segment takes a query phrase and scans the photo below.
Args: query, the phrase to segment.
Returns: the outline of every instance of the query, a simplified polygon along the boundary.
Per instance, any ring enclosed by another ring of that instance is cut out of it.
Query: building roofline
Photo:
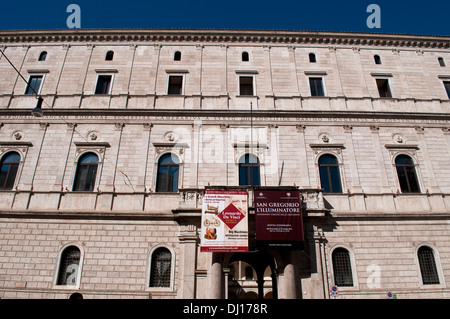
[[[450,36],[395,34],[353,32],[318,31],[263,30],[203,29],[61,29],[57,30],[8,30],[0,31],[0,43],[6,44],[15,43],[108,43],[112,42],[121,43],[175,43],[248,43],[298,45],[302,44],[317,45],[342,45],[357,46],[362,45],[381,46],[439,48],[450,49]]]

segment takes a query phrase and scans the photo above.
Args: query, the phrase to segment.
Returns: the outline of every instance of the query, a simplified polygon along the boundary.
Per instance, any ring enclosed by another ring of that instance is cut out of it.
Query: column
[[[285,291],[285,298],[288,299],[296,299],[296,295],[295,282],[296,278],[295,277],[294,265],[292,264],[287,264],[284,270]]]
[[[222,280],[223,282],[222,273],[222,256],[218,253],[213,253],[212,259],[212,263],[210,273],[210,281],[209,298],[214,299],[222,299]]]
[[[195,275],[196,265],[196,250],[198,238],[195,225],[187,225],[182,227],[182,231],[179,237],[181,252],[181,257],[183,261],[183,265],[181,268],[181,276],[182,280],[180,284],[181,295],[180,297],[184,299],[196,299],[196,279]]]

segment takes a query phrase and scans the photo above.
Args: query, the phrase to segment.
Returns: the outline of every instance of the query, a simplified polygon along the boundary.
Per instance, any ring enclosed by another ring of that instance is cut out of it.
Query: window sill
[[[420,287],[420,289],[425,289],[423,290],[431,289],[429,290],[437,289],[441,289],[446,288],[446,285],[444,284],[422,284],[421,282]]]
[[[52,289],[67,290],[80,290],[80,286],[78,285],[53,285]]]

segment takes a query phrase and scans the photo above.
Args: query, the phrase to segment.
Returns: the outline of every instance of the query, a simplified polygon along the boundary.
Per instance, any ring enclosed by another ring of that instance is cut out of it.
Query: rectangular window
[[[27,87],[25,93],[27,95],[38,95],[39,93],[43,78],[43,76],[41,75],[32,75],[34,76],[30,76]]]
[[[98,75],[97,83],[95,92],[96,96],[98,94],[110,94],[111,88],[112,79],[112,75]]]
[[[444,81],[444,85],[447,93],[448,98],[450,99],[450,81]]]
[[[168,93],[170,95],[181,95],[182,93],[183,80],[183,76],[176,75],[177,76],[169,76]]]
[[[389,83],[388,79],[376,79],[379,95],[382,98],[391,98],[392,96],[389,85]]]
[[[311,92],[311,96],[324,96],[325,94],[324,95],[323,79],[320,77],[312,77],[310,78],[309,79]]]
[[[253,80],[253,76],[240,76],[239,79],[239,94],[241,95],[252,96],[254,95]]]

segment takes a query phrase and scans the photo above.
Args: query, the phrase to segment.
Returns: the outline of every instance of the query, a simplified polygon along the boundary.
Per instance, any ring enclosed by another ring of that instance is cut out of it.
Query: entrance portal
[[[277,280],[276,269],[274,259],[271,255],[266,252],[257,251],[259,252],[240,253],[236,253],[232,255],[228,263],[229,272],[227,286],[228,284],[228,299],[277,299]]]

